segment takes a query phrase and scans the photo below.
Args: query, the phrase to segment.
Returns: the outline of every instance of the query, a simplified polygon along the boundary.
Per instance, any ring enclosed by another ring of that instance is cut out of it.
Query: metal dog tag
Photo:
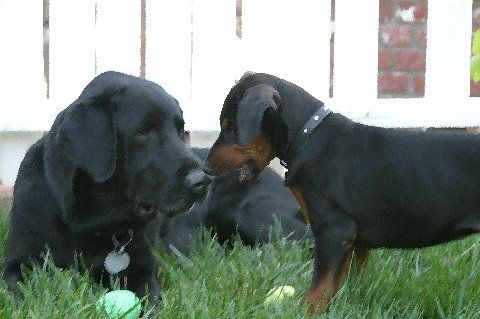
[[[104,262],[104,266],[108,273],[112,275],[116,274],[123,270],[127,268],[130,262],[130,257],[128,253],[119,251],[120,252],[112,251],[106,257]]]
[[[114,234],[112,237],[112,241],[114,245],[114,250],[107,255],[104,261],[104,266],[107,271],[110,275],[114,275],[124,270],[128,267],[130,262],[130,258],[129,254],[125,251],[125,247],[132,241],[133,237],[133,232],[130,228],[128,232],[130,240],[117,251],[117,247],[121,245],[116,238]]]

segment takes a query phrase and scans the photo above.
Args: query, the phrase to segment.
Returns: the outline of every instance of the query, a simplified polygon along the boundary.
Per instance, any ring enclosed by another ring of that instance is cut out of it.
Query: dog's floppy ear
[[[117,140],[116,127],[113,118],[112,107],[102,99],[89,99],[89,101],[78,103],[75,108],[66,113],[55,138],[55,142],[65,153],[72,163],[75,168],[79,168],[85,171],[97,182],[104,182],[112,176],[116,167],[116,152]]]
[[[279,108],[281,101],[278,91],[269,85],[259,84],[246,90],[242,98],[238,104],[237,115],[238,138],[241,145],[249,144],[251,141],[261,133],[261,125],[264,113],[267,109],[272,108],[275,110]]]
[[[111,95],[107,93],[99,96],[89,97],[81,97],[58,115],[50,131],[46,136],[44,161],[45,165],[45,176],[60,207],[62,220],[66,223],[70,223],[73,218],[72,214],[74,203],[75,176],[78,169],[82,169],[97,182],[103,182],[112,176],[116,167],[116,151],[117,143],[115,122],[113,117],[114,107],[110,100]]]

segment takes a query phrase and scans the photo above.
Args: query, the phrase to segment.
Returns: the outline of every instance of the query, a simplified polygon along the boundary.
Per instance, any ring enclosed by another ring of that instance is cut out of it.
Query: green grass
[[[311,278],[312,262],[309,244],[299,242],[289,243],[284,239],[278,239],[267,245],[251,249],[243,246],[237,239],[232,249],[224,249],[208,233],[206,239],[198,243],[190,257],[174,255],[170,256],[162,252],[156,254],[161,265],[160,276],[164,283],[164,302],[162,308],[152,310],[147,304],[144,309],[152,314],[152,318],[306,318],[305,294]],[[329,313],[319,317],[329,318],[480,318],[480,291],[479,262],[480,247],[476,243],[478,237],[473,236],[463,240],[436,247],[420,250],[378,250],[373,252],[366,270],[360,275],[351,276],[343,283],[339,292],[332,301]],[[27,280],[21,289],[24,296],[23,301],[16,308],[4,282],[0,282],[0,318],[107,318],[93,309],[95,302],[106,290],[93,282],[86,273],[81,274],[73,270],[62,270],[57,268],[48,261],[27,273]],[[265,309],[263,302],[268,291],[274,286],[291,285],[297,289],[294,297]],[[7,214],[0,212],[0,264],[3,260],[8,218]]]

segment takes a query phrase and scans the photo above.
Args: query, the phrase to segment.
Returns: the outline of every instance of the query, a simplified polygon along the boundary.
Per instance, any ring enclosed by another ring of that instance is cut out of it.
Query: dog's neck
[[[264,115],[262,122],[262,130],[270,140],[276,157],[282,160],[285,160],[287,148],[292,142],[305,124],[316,111],[323,106],[323,102],[312,98],[311,100],[303,104],[292,103],[285,105],[284,103],[279,111],[267,110]]]

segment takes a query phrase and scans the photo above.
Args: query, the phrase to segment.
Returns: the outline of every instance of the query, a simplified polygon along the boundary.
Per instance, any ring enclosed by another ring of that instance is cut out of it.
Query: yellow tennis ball
[[[273,302],[280,302],[286,297],[290,297],[294,295],[295,289],[291,286],[279,286],[281,287],[271,289],[267,294],[267,296],[264,302],[264,305],[267,306]]]

